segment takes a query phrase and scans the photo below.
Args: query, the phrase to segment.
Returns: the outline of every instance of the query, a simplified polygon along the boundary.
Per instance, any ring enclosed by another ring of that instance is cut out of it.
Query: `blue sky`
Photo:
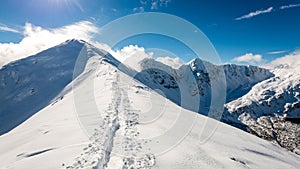
[[[47,29],[52,29],[61,27],[84,21],[88,21],[99,27],[100,27],[120,17],[139,12],[161,12],[175,15],[184,19],[196,25],[209,39],[215,47],[223,63],[224,62],[260,64],[273,60],[285,54],[298,50],[300,46],[300,24],[299,20],[300,12],[300,0],[211,0],[207,1],[197,0],[28,0],[24,1],[16,0],[2,0],[0,7],[0,43],[3,44],[11,42],[18,43],[25,37],[23,31],[25,23],[29,23]],[[190,51],[184,46],[170,38],[146,35],[145,37],[139,36],[130,38],[121,43],[117,47],[121,48],[122,45],[137,44],[146,48],[154,48],[161,47],[176,53],[182,57],[186,57]]]

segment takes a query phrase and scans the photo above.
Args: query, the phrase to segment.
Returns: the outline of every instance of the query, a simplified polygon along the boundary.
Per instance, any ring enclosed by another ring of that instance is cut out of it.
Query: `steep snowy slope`
[[[20,125],[9,132],[0,136],[0,168],[46,168],[160,168],[297,168],[300,164],[298,156],[266,141],[237,129],[180,107],[159,94],[147,86],[133,79],[116,68],[120,64],[109,55],[105,55],[100,51],[87,44],[85,53],[88,59],[84,72],[68,85],[59,95],[59,99],[54,101]]]
[[[62,91],[64,87],[72,81],[73,77],[73,71],[76,60],[84,44],[82,41],[68,41],[68,42],[42,52],[38,54],[9,64],[0,69],[0,135],[14,128],[32,115],[48,105],[50,101]]]
[[[259,83],[254,86],[251,91],[244,96],[225,105],[228,112],[224,114],[229,122],[242,123],[246,125],[251,132],[263,138],[276,142],[280,145],[300,155],[300,127],[299,123],[300,115],[300,71],[299,66],[291,67],[287,65],[279,65],[272,71],[276,76]]]
[[[227,102],[234,100],[240,97],[249,92],[254,85],[261,81],[265,80],[274,76],[274,74],[268,70],[263,68],[258,67],[249,65],[250,66],[244,66],[231,64],[229,65],[225,65],[223,66],[225,74],[226,74],[227,90]]]
[[[81,41],[71,40],[60,45],[30,57],[9,64],[0,69],[0,101],[3,106],[0,107],[0,135],[12,129],[50,103],[66,85],[72,81],[73,76],[76,76],[84,71],[82,67],[77,68],[75,72],[73,72],[78,55],[84,55],[84,50],[81,51],[85,42]],[[198,112],[207,115],[211,104],[211,85],[212,79],[216,83],[226,87],[228,101],[239,97],[249,90],[255,84],[273,75],[265,69],[249,66],[250,67],[232,65],[216,66],[196,58],[187,65],[184,65],[178,69],[174,69],[152,59],[146,59],[139,63],[141,72],[132,71],[125,67],[119,66],[123,71],[139,80],[153,89],[160,89],[165,96],[174,102],[190,110]],[[82,57],[81,63],[85,63],[87,58]],[[206,68],[215,71],[209,74]],[[104,55],[105,52],[94,48],[96,50]],[[113,59],[117,67],[118,65],[117,60]],[[187,87],[187,89],[181,89]]]

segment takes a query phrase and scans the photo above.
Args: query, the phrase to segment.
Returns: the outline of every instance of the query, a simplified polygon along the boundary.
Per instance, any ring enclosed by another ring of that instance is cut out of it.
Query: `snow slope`
[[[42,52],[38,54],[9,64],[0,69],[0,101],[4,106],[0,106],[0,134],[5,133],[15,127],[47,105],[63,90],[65,86],[71,82],[73,78],[82,73],[83,67],[78,67],[74,73],[75,64],[79,55],[85,55],[83,49],[85,41],[70,40],[62,44]],[[212,92],[211,90],[212,82],[216,84],[223,84],[227,93],[227,101],[235,99],[247,92],[253,85],[274,75],[265,69],[251,66],[242,66],[232,65],[216,66],[196,58],[187,65],[183,65],[178,70],[149,58],[143,60],[136,65],[141,67],[139,72],[134,71],[123,66],[119,66],[119,62],[113,58],[109,58],[123,71],[137,79],[152,88],[161,90],[164,95],[175,103],[193,111],[199,112],[207,116],[212,100],[211,96]],[[93,49],[104,56],[106,52],[93,48]],[[80,57],[83,59],[79,63],[85,64],[88,58]],[[214,71],[208,73],[207,68]],[[187,89],[181,90],[187,86]],[[138,70],[136,67],[132,69]]]
[[[72,81],[73,77],[73,71],[77,56],[79,54],[84,43],[81,41],[70,41],[66,43],[44,51],[34,56],[32,56],[16,61],[5,66],[0,71],[0,104],[1,102],[0,111],[0,135],[12,129],[46,106],[62,91],[64,87]]]
[[[131,70],[123,67],[120,72],[120,63],[111,56],[105,54],[101,51],[88,44],[84,43],[85,51],[81,52],[87,60],[83,72],[60,92],[50,104],[40,110],[28,119],[9,132],[0,136],[0,168],[46,168],[169,168],[297,168],[300,164],[298,156],[278,146],[235,128],[193,112],[179,106],[163,96],[162,90],[154,90],[127,75]],[[66,44],[70,44],[79,42],[73,41]]]
[[[227,111],[224,115],[227,121],[245,124],[252,133],[268,140],[275,142],[284,147],[300,155],[300,126],[299,122],[300,114],[300,73],[299,65],[294,67],[290,67],[287,65],[278,65],[273,71],[275,76],[255,85],[250,92],[242,97],[231,102],[225,105]]]

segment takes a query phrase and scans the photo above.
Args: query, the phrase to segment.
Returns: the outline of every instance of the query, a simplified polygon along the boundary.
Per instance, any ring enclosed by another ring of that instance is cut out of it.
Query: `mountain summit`
[[[227,98],[224,97],[226,111],[232,114],[224,114],[223,119],[248,126],[244,121],[239,121],[241,112],[234,112],[241,104],[236,103],[239,99],[244,98],[261,84],[267,83],[270,79],[276,78],[277,74],[266,69],[250,66],[225,65],[217,66],[201,60],[196,59],[178,69],[174,69],[150,58],[142,60],[139,64],[142,69],[138,71],[125,65],[106,52],[84,41],[71,40],[32,56],[6,65],[0,71],[1,96],[0,121],[0,152],[6,152],[0,155],[0,168],[123,168],[274,168],[296,168],[300,165],[299,156],[276,145],[243,131],[202,115],[209,109],[211,100],[211,81],[220,77],[222,73],[209,74],[207,70],[224,70]],[[182,104],[182,85],[186,91],[184,98],[191,98]],[[191,106],[185,103],[200,105],[198,107]],[[195,107],[199,112],[192,112]],[[289,110],[293,113],[291,104]]]

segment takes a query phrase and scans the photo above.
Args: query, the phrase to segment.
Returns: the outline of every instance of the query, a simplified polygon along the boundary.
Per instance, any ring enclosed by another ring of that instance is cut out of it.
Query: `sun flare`
[[[49,3],[53,4],[57,6],[61,6],[63,5],[69,7],[74,6],[79,9],[83,12],[84,10],[82,6],[78,0],[48,0],[48,4]]]

